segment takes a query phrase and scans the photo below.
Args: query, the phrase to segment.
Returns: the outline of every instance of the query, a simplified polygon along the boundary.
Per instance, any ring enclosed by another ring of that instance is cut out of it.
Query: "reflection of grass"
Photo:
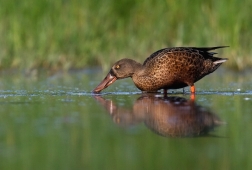
[[[122,0],[119,4],[116,0],[93,1],[89,0],[83,1],[63,1],[26,0],[22,1],[4,1],[1,3],[0,22],[0,68],[33,68],[42,67],[56,69],[60,68],[67,69],[72,67],[79,68],[91,65],[102,64],[105,69],[112,63],[120,58],[126,57],[135,58],[142,61],[153,52],[161,48],[173,46],[203,46],[230,45],[230,48],[221,50],[222,56],[230,59],[225,65],[235,68],[241,69],[252,65],[252,59],[248,56],[252,53],[250,39],[252,23],[250,13],[250,9],[252,2],[248,0],[241,2],[237,0],[211,1],[185,1],[181,2],[171,1],[146,1]]]

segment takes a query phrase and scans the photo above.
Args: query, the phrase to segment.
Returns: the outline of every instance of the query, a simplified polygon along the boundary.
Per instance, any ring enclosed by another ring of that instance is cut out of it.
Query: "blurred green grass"
[[[228,45],[231,47],[217,51],[220,57],[226,57],[230,60],[223,65],[231,68],[241,70],[252,66],[251,48],[252,22],[251,13],[252,1],[248,0],[238,1],[240,0],[185,1],[177,2],[179,1],[165,0],[160,1],[148,0],[144,1],[126,0],[117,1],[115,0],[58,0],[54,1],[46,0],[24,0],[22,1],[14,0],[8,1],[1,1],[0,18],[0,69],[7,69],[11,68],[26,69],[43,68],[55,70],[61,69],[80,68],[99,65],[106,69],[117,60],[124,57],[133,58],[141,62],[152,53],[157,50],[165,47],[182,46],[209,46]]]

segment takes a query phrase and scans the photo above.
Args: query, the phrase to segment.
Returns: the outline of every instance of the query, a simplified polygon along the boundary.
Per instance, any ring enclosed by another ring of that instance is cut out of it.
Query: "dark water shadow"
[[[99,95],[95,95],[94,97],[109,113],[114,123],[124,127],[130,127],[139,124],[143,122],[145,126],[157,134],[162,136],[169,137],[197,137],[201,136],[218,137],[214,135],[209,134],[209,132],[213,131],[215,127],[225,124],[217,115],[213,113],[208,109],[196,104],[195,101],[185,99],[184,97],[170,96],[171,97],[152,94],[144,94],[135,101],[131,108],[125,108],[116,103],[110,99],[106,99]]]

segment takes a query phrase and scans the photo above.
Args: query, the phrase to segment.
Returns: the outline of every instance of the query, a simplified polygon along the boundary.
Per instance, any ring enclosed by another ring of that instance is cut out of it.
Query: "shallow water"
[[[194,103],[190,99],[189,89],[185,88],[185,95],[182,89],[170,90],[167,98],[160,93],[154,94],[143,94],[137,90],[130,79],[121,80],[116,82],[99,95],[92,95],[91,90],[107,75],[95,69],[91,69],[76,72],[60,73],[50,76],[45,75],[33,76],[28,76],[23,73],[1,73],[0,79],[0,169],[10,170],[15,169],[128,169],[236,169],[252,169],[252,136],[250,130],[252,126],[252,79],[249,72],[245,73],[235,73],[228,70],[219,70],[196,83],[196,98]]]

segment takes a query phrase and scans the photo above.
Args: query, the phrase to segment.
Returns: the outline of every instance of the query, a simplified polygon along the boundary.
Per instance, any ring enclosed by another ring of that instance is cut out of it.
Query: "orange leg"
[[[195,93],[195,86],[193,84],[190,88],[191,93]]]
[[[190,87],[191,95],[190,97],[193,102],[195,99],[195,86],[193,85]]]

